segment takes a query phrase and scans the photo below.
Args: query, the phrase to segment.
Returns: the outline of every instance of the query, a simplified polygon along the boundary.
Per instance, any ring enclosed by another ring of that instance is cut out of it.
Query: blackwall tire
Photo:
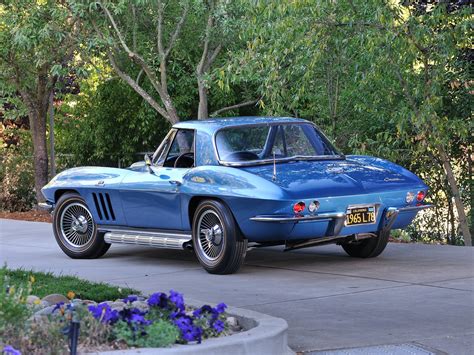
[[[244,261],[247,249],[247,240],[240,235],[240,231],[230,210],[224,203],[216,200],[205,200],[199,204],[194,214],[193,223],[193,244],[195,253],[199,261],[206,271],[212,274],[231,274],[237,272],[240,268]]]
[[[347,254],[353,257],[364,258],[371,258],[379,256],[383,252],[389,241],[390,231],[384,232],[380,231],[377,233],[377,237],[366,239],[356,242],[342,244],[343,248]]]
[[[85,201],[79,194],[73,193],[65,193],[57,202],[53,217],[53,229],[56,241],[65,254],[72,258],[97,258],[103,256],[111,245],[105,242],[103,233],[98,233],[97,226]]]

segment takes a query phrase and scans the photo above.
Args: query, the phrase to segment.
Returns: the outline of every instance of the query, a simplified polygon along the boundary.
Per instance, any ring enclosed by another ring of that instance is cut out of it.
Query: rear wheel
[[[343,249],[345,250],[347,254],[353,257],[365,258],[369,258],[376,257],[382,253],[386,246],[387,246],[390,234],[390,231],[385,232],[379,231],[376,237],[371,238],[362,240],[357,242],[353,242],[342,244]]]
[[[193,222],[193,244],[196,256],[201,264],[207,272],[214,274],[229,274],[237,272],[244,261],[247,249],[247,240],[242,237],[233,216],[228,207],[219,201],[213,200],[205,200],[199,204],[194,215]]]
[[[105,242],[103,233],[98,233],[97,226],[85,201],[79,194],[73,193],[66,193],[58,200],[54,214],[53,221],[53,228],[55,237],[58,244],[65,254],[72,258],[97,258],[105,254],[111,245]]]

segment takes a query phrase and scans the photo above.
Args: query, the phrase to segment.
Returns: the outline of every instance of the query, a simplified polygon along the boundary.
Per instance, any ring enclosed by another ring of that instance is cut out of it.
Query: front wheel
[[[390,231],[382,232],[382,231],[377,232],[377,237],[362,240],[357,242],[353,242],[341,244],[343,248],[347,254],[353,257],[365,258],[369,258],[376,257],[382,253],[386,246],[387,246],[390,234]]]
[[[193,220],[193,244],[196,255],[199,261],[206,271],[212,274],[229,274],[237,272],[244,261],[247,249],[247,240],[241,237],[238,227],[232,214],[228,207],[220,201],[212,200],[207,200],[200,203],[196,210]]]
[[[105,242],[103,233],[98,233],[97,226],[85,201],[79,194],[73,193],[66,193],[58,200],[54,214],[53,221],[53,228],[55,237],[58,244],[65,254],[72,258],[97,258],[105,254],[111,245]]]

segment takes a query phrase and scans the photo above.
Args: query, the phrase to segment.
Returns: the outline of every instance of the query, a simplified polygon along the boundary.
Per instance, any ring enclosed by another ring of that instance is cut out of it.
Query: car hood
[[[276,164],[276,180],[273,179],[273,164],[247,167],[241,168],[249,172],[255,174],[278,185],[292,197],[300,198],[323,197],[361,194],[386,191],[388,189],[402,189],[420,185],[421,181],[414,175],[408,172],[404,174],[403,168],[396,166],[400,169],[391,169],[353,160],[345,159],[346,160],[299,161]]]

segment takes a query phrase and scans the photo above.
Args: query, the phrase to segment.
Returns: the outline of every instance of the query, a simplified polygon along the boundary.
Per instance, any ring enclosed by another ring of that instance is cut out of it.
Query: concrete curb
[[[229,336],[218,338],[207,339],[200,344],[176,345],[170,348],[143,348],[135,349],[100,352],[100,354],[107,355],[153,354],[166,355],[219,355],[223,354],[242,355],[287,355],[296,354],[287,346],[287,335],[288,323],[283,319],[274,317],[253,311],[234,307],[229,307],[226,312],[238,319],[239,323],[245,330],[245,331]],[[188,299],[185,304],[193,306],[199,307],[207,303]]]

